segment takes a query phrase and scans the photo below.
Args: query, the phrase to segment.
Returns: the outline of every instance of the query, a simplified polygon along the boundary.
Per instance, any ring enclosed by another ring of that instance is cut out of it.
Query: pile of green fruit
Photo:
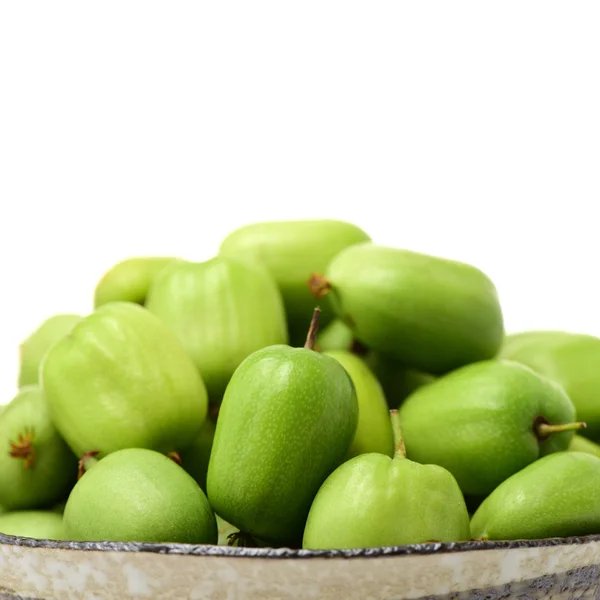
[[[84,541],[128,541],[322,549],[375,547],[438,541],[531,539],[600,534],[600,340],[592,335],[555,331],[534,331],[507,335],[497,290],[487,275],[473,265],[376,244],[359,226],[334,220],[253,223],[228,234],[211,260],[196,262],[176,257],[135,257],[116,264],[98,281],[89,315],[56,314],[37,326],[21,344],[18,392],[0,414],[0,533],[36,538]]]

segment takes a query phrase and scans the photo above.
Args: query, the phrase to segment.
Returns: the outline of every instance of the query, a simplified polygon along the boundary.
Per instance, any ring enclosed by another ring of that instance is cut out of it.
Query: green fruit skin
[[[63,516],[66,534],[69,539],[77,541],[108,541],[203,544],[216,544],[218,539],[216,518],[203,491],[189,474],[172,460],[164,455],[151,450],[136,448],[129,448],[112,453],[93,465],[76,484],[68,499]]]
[[[387,402],[381,386],[377,379],[363,360],[349,351],[339,350],[333,350],[322,353],[335,359],[344,367],[354,384],[358,401],[359,410],[358,421],[356,432],[348,453],[348,458],[352,458],[361,454],[375,452],[392,457],[394,453],[394,442]]]
[[[422,543],[429,541],[453,542],[470,540],[468,512],[461,492],[456,481],[448,471],[436,465],[422,465],[406,459],[391,459],[376,452],[357,457],[341,465],[325,482],[314,499],[307,521],[302,546],[308,549],[344,549],[389,546]]]
[[[354,340],[354,335],[349,326],[339,319],[334,319],[317,334],[317,346],[319,351],[324,352],[331,350],[351,350]]]
[[[600,443],[600,403],[598,399],[600,392],[600,338],[591,335],[549,330],[521,332],[507,336],[500,354],[502,357],[520,362],[559,383],[566,391],[576,408],[577,419],[586,422],[587,428],[581,431],[581,435]]]
[[[495,285],[483,272],[470,265],[411,251],[363,243],[342,250],[330,263],[325,274],[332,287],[328,295],[338,316],[351,326],[357,339],[369,348],[389,355],[405,366],[435,375],[439,375],[473,362],[493,358],[500,348],[504,335],[503,317]]]
[[[560,452],[544,457],[529,465],[506,480],[486,498],[471,519],[471,534],[473,538],[496,540],[538,539],[590,535],[600,533],[600,458],[587,453],[575,452]]]
[[[219,254],[223,256],[238,257],[258,262],[266,266],[275,279],[283,296],[289,325],[290,343],[295,346],[302,345],[316,301],[313,297],[307,283],[313,273],[323,273],[332,259],[342,250],[354,244],[370,241],[370,236],[356,225],[343,221],[331,219],[309,219],[305,220],[275,221],[248,224],[230,233],[221,243]],[[320,320],[322,328],[333,319],[334,314],[327,298],[322,298],[318,302],[322,310]]]
[[[433,381],[435,377],[429,374],[405,367],[393,359],[374,351],[370,351],[365,355],[364,360],[382,385],[389,409],[397,409],[410,394],[417,389]]]
[[[196,481],[206,493],[206,480],[210,455],[212,447],[216,425],[212,419],[207,418],[202,427],[198,435],[192,444],[180,453],[180,457],[182,461],[182,466]]]
[[[600,446],[594,442],[582,436],[576,434],[574,435],[570,444],[568,450],[572,451],[583,452],[591,454],[600,458]]]
[[[53,422],[77,456],[92,450],[100,452],[100,457],[117,450],[130,447],[147,448],[163,452],[180,450],[193,442],[207,417],[208,403],[206,388],[199,373],[178,340],[157,318],[144,308],[134,303],[116,302],[104,305],[78,323],[71,332],[51,349],[42,364],[42,382]]]
[[[492,360],[471,364],[439,378],[431,383],[418,389],[405,400],[399,411],[408,458],[420,463],[441,465],[453,474],[465,495],[486,496],[503,481],[541,456],[566,449],[574,435],[573,431],[553,434],[540,443],[534,432],[534,422],[537,417],[544,417],[552,426],[575,421],[575,410],[569,398],[560,386],[520,364],[501,360]]]
[[[19,363],[18,386],[22,387],[39,384],[39,367],[45,355],[51,346],[71,331],[75,324],[81,320],[82,316],[73,314],[59,314],[48,318],[21,343],[19,350],[20,358]]]
[[[52,511],[40,510],[25,510],[8,512],[0,515],[0,533],[12,536],[45,540],[50,540],[59,541],[68,539],[65,535],[62,515]]]
[[[208,497],[216,513],[242,531],[274,545],[300,544],[305,522],[313,499],[324,480],[345,458],[356,431],[358,419],[358,402],[352,381],[340,363],[334,359],[309,349],[281,345],[262,349],[248,357],[235,372],[227,389],[220,409],[207,476]]]
[[[147,299],[146,307],[164,322],[176,335],[201,373],[211,399],[220,400],[233,373],[242,361],[253,352],[269,345],[284,344],[288,341],[286,318],[282,299],[274,280],[263,267],[224,257],[216,257],[202,263],[184,262],[175,263],[163,270],[152,286]]]
[[[97,284],[94,293],[94,308],[113,302],[129,302],[144,305],[150,287],[155,277],[170,263],[179,259],[172,257],[132,257],[119,262],[106,272]]]
[[[77,474],[77,459],[60,435],[52,422],[45,397],[40,388],[36,386],[26,386],[19,391],[0,416],[0,445],[2,449],[0,453],[0,504],[8,510],[19,510],[45,508],[66,498],[75,482]],[[31,467],[25,468],[24,459],[9,456],[10,442],[18,442],[19,434],[26,434],[28,430],[33,432],[33,446],[36,457]]]

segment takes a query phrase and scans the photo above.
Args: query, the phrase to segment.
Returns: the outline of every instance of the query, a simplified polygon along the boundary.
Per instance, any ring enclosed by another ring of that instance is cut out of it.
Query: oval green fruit
[[[54,424],[78,457],[89,451],[98,451],[101,457],[116,450],[133,447],[154,449],[165,453],[182,449],[193,442],[207,417],[208,403],[206,388],[198,371],[178,340],[159,319],[143,307],[133,303],[117,302],[104,305],[83,319],[48,352],[41,369],[43,387]]]
[[[585,452],[591,454],[600,458],[600,445],[582,436],[575,434],[568,448],[569,451]]]
[[[555,538],[597,534],[600,530],[600,458],[587,453],[575,452],[558,452],[539,459],[513,475],[501,484],[485,499],[471,519],[471,534],[475,539],[510,540]]]
[[[94,309],[110,302],[131,302],[144,305],[148,291],[154,279],[165,266],[178,259],[171,257],[132,257],[123,260],[114,265],[105,273],[97,284],[94,293]]]
[[[231,376],[243,359],[258,349],[275,344],[285,344],[288,340],[285,313],[281,296],[273,279],[263,267],[224,257],[216,257],[201,263],[181,261],[171,265],[161,272],[150,289],[146,305],[149,311],[156,315],[176,335],[202,375],[211,400],[220,401]]]
[[[600,395],[600,338],[590,335],[561,331],[543,330],[520,332],[507,336],[500,355],[505,358],[519,362],[554,380],[564,388],[575,406],[577,417],[588,425],[580,434],[600,443],[600,403],[597,399]]]
[[[137,448],[129,448],[112,453],[94,464],[81,477],[70,494],[64,512],[65,532],[69,539],[80,541],[105,541],[207,544],[216,544],[218,537],[216,519],[204,493],[193,478],[171,459],[155,451]]]
[[[21,343],[19,350],[19,364],[18,385],[21,387],[39,384],[39,367],[45,355],[52,345],[67,334],[82,317],[74,314],[57,314],[47,319]]]
[[[332,259],[322,277],[312,279],[312,293],[318,297],[324,295],[331,301],[337,315],[352,327],[357,340],[370,349],[394,358],[406,367],[437,375],[477,361],[493,358],[499,350],[504,336],[503,317],[496,289],[492,282],[483,272],[471,265],[407,250],[362,243],[344,249]]]
[[[358,403],[352,379],[337,360],[308,348],[295,348],[285,345],[277,345],[259,350],[247,358],[235,372],[227,389],[220,409],[207,476],[208,498],[216,513],[243,533],[271,545],[300,545],[305,522],[313,499],[324,480],[345,458],[355,434],[358,418]]]
[[[66,498],[75,482],[77,474],[77,459],[60,435],[52,421],[43,392],[36,386],[26,386],[19,391],[0,416],[0,504],[9,510],[17,510],[45,508]]]
[[[221,243],[219,254],[223,256],[236,257],[261,263],[266,266],[276,281],[283,296],[289,326],[290,342],[293,346],[301,345],[304,341],[307,325],[315,304],[307,283],[313,273],[322,273],[333,258],[343,249],[354,244],[370,241],[370,236],[359,227],[351,223],[333,219],[310,219],[306,220],[272,221],[248,224],[230,233]],[[334,315],[327,299],[322,302],[321,326],[323,327],[332,320]]]
[[[316,348],[323,352],[331,350],[351,350],[354,342],[354,334],[349,326],[340,319],[334,319],[318,333],[317,337]]]
[[[449,470],[457,480],[465,495],[486,496],[503,481],[540,457],[550,453],[567,449],[574,434],[575,409],[569,398],[560,386],[519,363],[497,360],[490,360],[469,365],[443,376],[413,392],[400,407],[400,415],[408,457],[423,464],[437,464]]]
[[[359,409],[357,426],[354,438],[350,447],[347,457],[352,458],[361,454],[376,452],[387,456],[392,457],[394,452],[394,443],[387,402],[382,388],[379,382],[362,358],[346,350],[333,350],[323,353],[337,360],[344,368],[351,378],[355,387]]]
[[[62,515],[52,511],[38,510],[25,510],[9,512],[0,515],[0,533],[17,537],[59,541],[67,539],[65,538]]]

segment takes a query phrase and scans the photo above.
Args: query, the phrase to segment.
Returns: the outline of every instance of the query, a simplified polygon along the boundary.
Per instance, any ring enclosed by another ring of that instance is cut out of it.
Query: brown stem
[[[577,422],[555,425],[550,425],[545,418],[540,416],[535,419],[534,424],[534,432],[539,441],[543,441],[553,434],[579,430],[587,427],[586,422]]]
[[[304,348],[314,350],[315,342],[318,331],[319,325],[319,319],[321,310],[319,306],[315,307],[304,346]]]
[[[25,469],[34,468],[37,457],[37,453],[33,444],[34,437],[34,433],[32,429],[26,429],[23,434],[18,434],[16,442],[10,441],[10,446],[9,455],[13,458],[17,458],[25,460],[23,464]]]
[[[395,448],[394,453],[394,458],[407,458],[406,450],[402,431],[399,414],[397,409],[391,409],[389,412]]]
[[[232,533],[227,536],[228,542],[228,546],[249,547],[257,547],[259,546],[255,539],[249,534],[239,531],[237,531]]]
[[[95,458],[99,453],[99,451],[89,451],[84,453],[81,458],[78,462],[78,481],[83,476],[88,469],[92,466],[97,463],[97,459]]]
[[[167,454],[167,457],[177,464],[181,466],[182,464],[182,460],[180,456],[176,451],[172,451]]]
[[[328,294],[331,289],[331,283],[322,275],[313,273],[307,282],[307,284],[313,296],[318,299],[323,297]]]

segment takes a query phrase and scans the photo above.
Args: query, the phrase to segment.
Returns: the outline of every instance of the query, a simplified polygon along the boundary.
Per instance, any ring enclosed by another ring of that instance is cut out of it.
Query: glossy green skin
[[[165,266],[178,259],[171,257],[132,257],[119,262],[104,274],[96,286],[94,293],[94,307],[97,308],[110,302],[124,301],[144,305],[148,291],[154,279],[162,270]]]
[[[78,457],[89,451],[99,451],[101,457],[111,452],[127,447],[148,448],[164,452],[177,451],[191,444],[198,434],[207,416],[208,400],[206,389],[199,373],[178,340],[156,316],[137,304],[116,302],[104,305],[78,323],[70,334],[57,343],[49,352],[42,366],[42,381],[51,415],[57,429]]]
[[[65,536],[62,515],[52,511],[38,510],[25,510],[9,512],[0,515],[0,533],[7,535],[44,540],[50,540],[59,541],[69,539]]]
[[[274,545],[300,545],[305,522],[313,499],[324,480],[345,458],[356,431],[358,419],[358,401],[352,380],[337,360],[309,349],[279,345],[260,350],[246,359],[235,372],[224,396],[217,423],[207,478],[208,497],[216,513],[242,531]]]
[[[211,450],[216,426],[214,421],[208,417],[204,423],[199,434],[191,445],[180,453],[180,457],[182,461],[181,465],[196,481],[206,493],[206,480]]]
[[[19,350],[20,358],[18,381],[18,387],[39,384],[39,367],[45,355],[51,346],[67,334],[82,317],[74,314],[58,314],[47,319],[21,343]]]
[[[204,493],[193,478],[172,460],[164,455],[151,450],[136,448],[129,448],[111,454],[93,465],[77,483],[69,497],[64,513],[65,532],[69,539],[80,541],[127,541],[167,543],[216,544],[218,537],[216,518]]]
[[[376,452],[357,457],[343,464],[326,480],[313,501],[304,532],[303,547],[309,549],[343,549],[390,546],[421,543],[429,541],[452,542],[470,540],[468,512],[461,492],[456,481],[448,471],[436,465],[422,465],[401,457],[392,459]]]
[[[591,454],[600,458],[600,445],[579,435],[574,435],[572,440],[568,448],[568,450],[572,451],[583,452]]]
[[[314,307],[318,303],[322,310],[320,321],[322,328],[335,317],[326,297],[316,301],[306,284],[313,273],[320,274],[324,273],[330,261],[342,250],[354,244],[371,241],[369,235],[356,225],[338,220],[324,219],[322,220],[297,220],[254,223],[242,227],[232,232],[222,241],[219,251],[219,255],[237,257],[259,262],[267,267],[276,280],[283,296],[288,320],[291,345],[303,345]]]
[[[486,498],[473,516],[471,522],[471,534],[474,538],[496,540],[538,539],[556,537],[582,536],[599,533],[600,529],[600,458],[587,453],[575,452],[558,452],[534,462],[505,481]]]
[[[387,402],[381,386],[375,376],[363,360],[358,356],[348,351],[340,350],[333,350],[323,353],[329,356],[335,358],[345,369],[353,381],[357,395],[359,410],[358,422],[355,435],[348,453],[348,458],[352,458],[361,454],[375,452],[392,457],[394,452],[394,443]]]
[[[316,345],[318,350],[322,352],[333,350],[350,350],[354,341],[354,335],[350,327],[340,319],[334,319],[325,327],[321,329],[317,336],[317,341]]]
[[[282,299],[274,280],[263,267],[245,263],[235,259],[217,257],[201,263],[180,262],[169,265],[156,279],[149,293],[146,305],[149,310],[160,318],[179,339],[203,377],[211,400],[220,400],[233,373],[242,361],[253,352],[269,345],[284,344],[288,342],[286,318]]]
[[[553,425],[569,423],[575,421],[575,410],[566,393],[556,384],[522,365],[508,361],[490,360],[466,366],[442,377],[418,389],[405,400],[399,411],[408,458],[424,464],[438,464],[453,473],[465,495],[485,496],[506,479],[543,455],[566,449],[574,435],[573,431],[553,434],[540,443],[534,432],[534,422],[539,415]]]
[[[435,377],[431,375],[412,369],[403,366],[393,359],[374,351],[368,351],[364,359],[367,364],[382,385],[389,409],[398,409],[405,399],[414,391],[420,387],[433,381]]]
[[[563,386],[575,406],[578,420],[586,422],[587,426],[580,434],[600,443],[600,403],[598,399],[600,392],[600,338],[591,335],[549,330],[521,332],[507,336],[500,356],[523,363],[538,372],[551,378]]]
[[[43,392],[36,386],[26,386],[19,391],[0,416],[0,504],[8,510],[17,510],[45,508],[66,498],[75,482],[77,474],[77,459],[53,425]],[[33,432],[33,445],[36,455],[33,465],[29,468],[25,468],[24,459],[9,456],[10,442],[17,442],[20,434],[25,434],[29,430]]]
[[[411,251],[369,244],[358,244],[342,250],[330,263],[325,274],[332,287],[328,295],[338,316],[351,326],[357,339],[369,348],[394,358],[406,367],[437,375],[476,361],[493,358],[499,350],[504,336],[503,317],[496,289],[485,273],[470,265]]]

